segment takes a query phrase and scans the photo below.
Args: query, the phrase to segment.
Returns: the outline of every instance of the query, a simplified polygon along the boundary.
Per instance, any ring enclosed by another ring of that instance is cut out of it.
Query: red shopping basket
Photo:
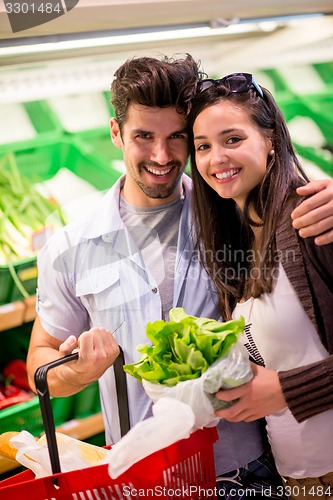
[[[40,401],[44,425],[49,448],[53,476],[36,479],[30,469],[0,482],[0,500],[73,500],[108,500],[142,498],[183,498],[196,500],[210,498],[216,498],[213,445],[218,437],[216,428],[205,428],[192,433],[189,438],[177,442],[152,454],[133,465],[126,471],[115,479],[111,478],[108,473],[108,465],[102,465],[69,472],[61,473],[52,412],[46,379],[48,369],[75,357],[78,354],[67,356],[38,369],[35,376],[36,386]]]

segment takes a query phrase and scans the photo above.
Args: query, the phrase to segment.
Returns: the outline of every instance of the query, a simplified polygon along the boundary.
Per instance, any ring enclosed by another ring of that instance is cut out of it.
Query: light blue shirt
[[[158,287],[150,271],[145,267],[143,258],[130,235],[119,214],[119,202],[121,179],[107,193],[88,217],[68,225],[50,238],[38,256],[38,279],[37,310],[43,326],[49,334],[63,341],[72,333],[77,336],[94,326],[103,327],[111,331],[119,345],[123,348],[126,363],[136,362],[139,357],[136,347],[141,343],[147,343],[145,331],[146,323],[161,319],[162,309]],[[181,306],[191,315],[214,318],[220,318],[216,289],[201,265],[194,237],[191,213],[191,180],[184,174],[183,183],[186,195],[181,215],[174,274],[173,307]],[[233,424],[235,431],[230,434],[237,434],[239,428],[239,443],[236,438],[231,441],[238,447],[245,443],[242,428],[249,429],[249,449],[222,450],[217,457],[217,473],[226,472],[255,459],[261,454],[262,448],[258,424]],[[113,370],[111,366],[99,380],[101,400],[107,443],[117,441],[120,437],[118,411]],[[151,415],[151,403],[139,382],[127,374],[128,397],[131,426]],[[158,252],[158,243],[152,234],[150,245]],[[223,435],[220,443],[223,447]]]

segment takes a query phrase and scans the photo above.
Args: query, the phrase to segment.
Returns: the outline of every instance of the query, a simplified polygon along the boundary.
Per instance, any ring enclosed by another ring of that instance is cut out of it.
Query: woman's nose
[[[228,157],[225,148],[224,148],[220,146],[217,146],[212,148],[211,153],[211,164],[216,166],[219,165],[226,163],[228,161]]]

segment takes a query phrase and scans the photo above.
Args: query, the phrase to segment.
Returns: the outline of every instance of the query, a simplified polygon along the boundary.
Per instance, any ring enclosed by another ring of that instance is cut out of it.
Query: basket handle
[[[120,425],[120,433],[122,438],[129,430],[130,426],[129,410],[128,401],[128,396],[126,379],[126,375],[123,369],[123,365],[125,364],[123,349],[119,346],[120,351],[118,356],[113,364],[114,370],[116,389],[118,406],[118,410]]]
[[[47,379],[47,375],[49,370],[67,362],[78,359],[80,352],[75,352],[41,366],[35,372],[34,378],[35,382],[36,390],[39,400],[43,424],[48,445],[52,473],[56,474],[61,472],[58,448],[56,439],[56,435],[54,419]],[[121,346],[119,346],[120,352],[113,365],[115,374],[119,416],[121,431],[121,437],[130,429],[127,391],[126,376],[123,369],[124,359],[124,354]]]

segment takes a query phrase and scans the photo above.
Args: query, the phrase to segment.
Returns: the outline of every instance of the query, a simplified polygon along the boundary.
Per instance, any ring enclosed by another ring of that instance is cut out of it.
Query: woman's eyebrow
[[[227,129],[220,131],[218,135],[224,135],[228,134],[237,130],[237,128],[231,128]],[[207,136],[205,135],[197,135],[192,139],[197,140],[201,140],[207,138]]]

